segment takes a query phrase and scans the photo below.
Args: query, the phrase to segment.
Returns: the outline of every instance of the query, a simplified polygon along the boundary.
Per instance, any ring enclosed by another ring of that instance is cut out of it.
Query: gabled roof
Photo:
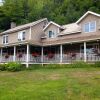
[[[51,20],[43,30],[45,31],[51,24],[52,24],[62,29],[63,29],[60,25],[52,21]]]
[[[100,14],[95,13],[91,11],[87,11],[76,23],[78,23],[84,19],[88,14],[90,14],[100,17]]]
[[[0,34],[4,34],[16,31],[23,29],[28,28],[37,24],[43,21],[47,20],[47,18],[43,18],[45,19],[41,19],[37,21],[34,21],[34,22],[22,25],[16,27],[5,31]]]

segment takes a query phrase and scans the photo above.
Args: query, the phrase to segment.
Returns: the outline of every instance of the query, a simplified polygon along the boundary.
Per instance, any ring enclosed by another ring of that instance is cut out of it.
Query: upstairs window
[[[96,30],[96,22],[94,20],[93,22],[89,22],[84,25],[84,32],[87,32],[85,33],[90,32],[95,32]]]
[[[21,31],[23,32],[19,32],[18,35],[18,41],[24,41],[25,39],[25,31]]]
[[[3,35],[2,42],[4,44],[8,44],[8,35]]]
[[[50,38],[54,38],[55,37],[55,33],[53,31],[49,31],[48,34],[49,39]]]

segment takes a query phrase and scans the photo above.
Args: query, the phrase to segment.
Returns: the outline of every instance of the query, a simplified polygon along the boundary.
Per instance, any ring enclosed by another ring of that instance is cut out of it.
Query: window
[[[96,22],[91,22],[90,25],[90,31],[93,32],[96,30]]]
[[[22,41],[25,40],[25,31],[21,31],[23,32],[19,32],[18,35],[18,41]]]
[[[8,35],[3,35],[3,39],[2,42],[3,44],[7,44],[8,42]]]
[[[92,22],[86,23],[84,26],[84,32],[92,32],[96,31],[96,22],[94,21]]]
[[[55,37],[55,33],[53,31],[49,31],[48,36],[50,38],[54,38]]]
[[[85,32],[89,32],[89,23],[87,23],[86,25],[85,23],[84,30]]]

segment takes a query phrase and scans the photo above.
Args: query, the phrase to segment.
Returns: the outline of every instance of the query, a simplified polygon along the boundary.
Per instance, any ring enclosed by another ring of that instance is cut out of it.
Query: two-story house
[[[77,21],[74,23],[69,24],[65,25],[60,25],[56,23],[51,21],[49,23],[48,20],[46,18],[27,24],[15,27],[1,33],[0,36],[0,42],[1,54],[0,58],[1,63],[3,63],[13,61],[19,61],[23,64],[26,64],[28,68],[29,63],[30,64],[47,63],[69,63],[73,61],[82,60],[90,62],[92,62],[100,60],[100,14],[95,13],[90,11],[88,11]]]

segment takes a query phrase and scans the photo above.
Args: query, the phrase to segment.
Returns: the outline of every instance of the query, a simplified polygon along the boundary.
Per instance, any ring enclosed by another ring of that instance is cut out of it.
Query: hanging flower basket
[[[18,55],[18,58],[22,58],[23,56],[22,52],[21,54],[20,52]]]
[[[35,53],[37,52],[33,53],[32,54],[33,57],[38,57],[39,55],[39,53]]]
[[[9,57],[8,53],[7,55],[6,53],[5,58],[8,59]]]
[[[76,53],[72,53],[72,57],[76,57]]]
[[[49,52],[47,57],[49,58],[53,58],[54,57],[54,53],[50,52]]]

